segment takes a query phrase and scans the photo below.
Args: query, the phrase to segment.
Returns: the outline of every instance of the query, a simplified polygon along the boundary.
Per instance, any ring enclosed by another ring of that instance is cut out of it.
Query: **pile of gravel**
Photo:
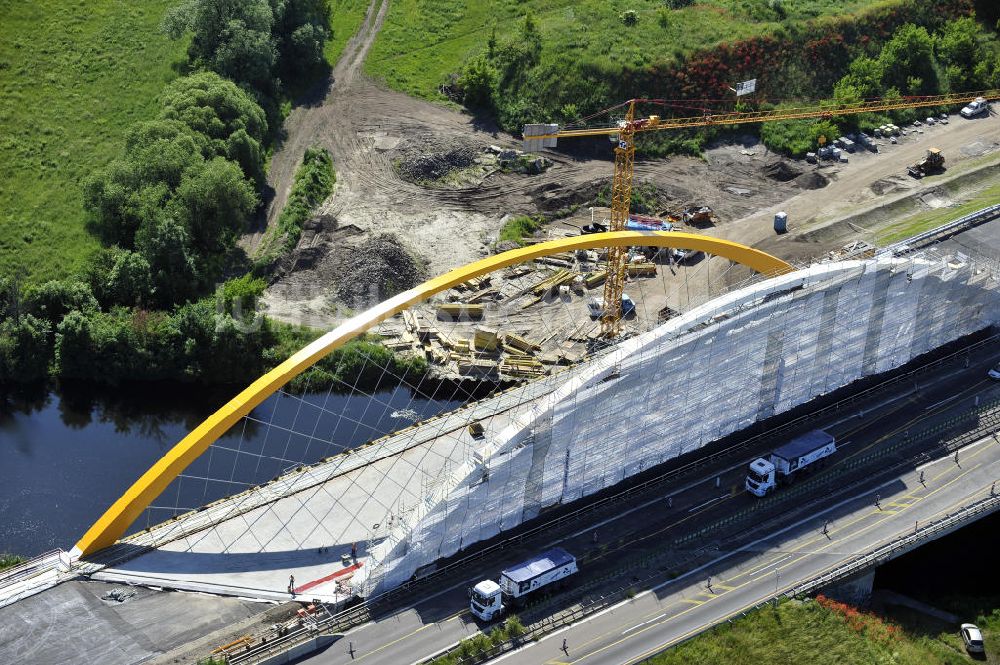
[[[440,179],[455,169],[464,168],[472,165],[480,152],[472,146],[462,146],[439,152],[424,153],[405,157],[397,163],[397,169],[400,175],[405,179],[416,182]]]
[[[425,268],[402,244],[395,234],[385,233],[373,236],[358,245],[343,248],[339,255],[335,293],[338,300],[354,308],[367,308],[416,285],[425,279]]]

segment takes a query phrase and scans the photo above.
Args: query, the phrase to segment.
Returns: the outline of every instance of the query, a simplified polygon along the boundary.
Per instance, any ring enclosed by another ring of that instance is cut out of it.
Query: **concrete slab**
[[[89,663],[113,665],[141,662],[208,633],[261,612],[269,606],[242,600],[189,593],[161,592],[134,587],[135,595],[122,603],[110,602],[100,597],[116,586],[99,582],[70,581],[0,610],[0,662],[47,665]]]

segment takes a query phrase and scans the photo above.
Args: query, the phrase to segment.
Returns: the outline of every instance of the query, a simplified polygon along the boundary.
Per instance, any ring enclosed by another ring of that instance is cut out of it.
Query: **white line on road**
[[[868,497],[871,493],[897,482],[901,478],[895,478],[829,506],[809,517],[804,518],[782,529],[727,553],[680,575],[674,579],[666,581],[638,594],[634,597],[611,605],[577,622],[566,625],[543,637],[539,641],[530,643],[515,649],[497,658],[493,662],[505,660],[523,651],[550,640],[561,634],[578,628],[627,604],[639,601],[643,596],[650,595],[662,588],[676,583],[735,555],[776,537],[807,522],[849,503]],[[989,439],[988,438],[965,447],[964,451]],[[939,462],[949,458],[945,457],[930,463]]]
[[[770,573],[773,567],[774,567],[779,563],[788,559],[791,558],[792,554],[787,555],[767,564],[760,570],[748,576],[751,579],[758,576],[766,573]]]
[[[728,498],[730,494],[724,494],[692,507],[686,512],[691,513],[718,501]]]
[[[663,618],[668,616],[668,613],[663,613],[654,618],[641,623],[635,625],[629,628],[622,632],[622,635],[624,635],[631,631],[648,624],[656,622]]]

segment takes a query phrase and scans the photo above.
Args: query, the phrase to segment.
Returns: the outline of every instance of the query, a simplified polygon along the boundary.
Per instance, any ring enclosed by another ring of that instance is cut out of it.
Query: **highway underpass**
[[[738,538],[707,533],[699,536],[700,559],[687,559],[693,544],[666,561],[687,560],[690,570],[671,580],[676,564],[663,566],[662,578],[626,601],[598,613],[503,658],[512,663],[631,663],[741,612],[816,575],[953,510],[988,496],[994,481],[1000,480],[1000,445],[993,436],[985,436],[958,451],[958,464],[950,451],[931,460],[908,464],[886,477],[870,474],[871,480],[803,499],[801,507],[780,509],[758,529],[745,528]],[[557,541],[578,555],[595,549],[593,533],[598,533],[598,545],[615,543],[615,550],[580,571],[583,584],[595,565],[613,572],[617,563],[636,553],[670,549],[671,537],[705,527],[746,506],[752,498],[736,489],[750,455],[746,454],[726,465],[621,509],[619,516],[582,526],[566,538],[537,544],[536,550]],[[1000,358],[996,345],[971,357],[967,368],[963,356],[879,398],[878,403],[817,422],[843,441],[840,462],[870,454],[908,434],[943,423],[1000,397],[1000,385],[987,379],[984,370]],[[490,576],[517,557],[491,561],[492,568],[480,568],[446,590],[433,592],[414,606],[350,630],[337,642],[302,663],[414,663],[480,630],[466,610],[465,588],[482,577]],[[626,572],[616,584],[629,584],[634,574]],[[940,452],[938,440],[925,445],[925,450]],[[565,638],[569,653],[560,649]]]

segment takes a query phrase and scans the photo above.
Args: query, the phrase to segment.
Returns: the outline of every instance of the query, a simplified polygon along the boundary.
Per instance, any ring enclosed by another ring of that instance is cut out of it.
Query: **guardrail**
[[[58,565],[60,555],[65,552],[61,549],[55,549],[43,553],[7,569],[0,573],[0,590],[18,583],[39,573]]]
[[[614,494],[594,501],[587,505],[548,521],[449,563],[424,576],[417,578],[328,617],[313,626],[303,627],[279,638],[269,638],[244,652],[230,657],[230,664],[255,663],[288,649],[321,633],[327,634],[341,632],[370,620],[375,607],[398,601],[440,580],[451,577],[458,569],[508,549],[519,547],[535,536],[544,535],[549,538],[561,527],[579,522],[580,518],[604,508],[643,494],[667,483],[679,480],[701,469],[724,460],[735,453],[805,425],[818,418],[840,412],[880,392],[906,382],[976,350],[993,346],[1000,340],[1000,333],[994,332],[987,337],[911,370],[876,384],[825,407],[810,412],[766,431],[754,435]]]
[[[922,541],[932,539],[963,526],[967,522],[973,521],[1000,508],[1000,496],[992,495],[979,501],[964,507],[870,552],[797,586],[782,595],[790,597],[803,596],[816,590],[852,576],[860,572],[896,557],[903,551],[911,549]]]
[[[979,224],[993,219],[1000,216],[1000,203],[979,210],[947,223],[890,245],[878,251],[891,251],[897,254],[909,252],[941,240]]]

